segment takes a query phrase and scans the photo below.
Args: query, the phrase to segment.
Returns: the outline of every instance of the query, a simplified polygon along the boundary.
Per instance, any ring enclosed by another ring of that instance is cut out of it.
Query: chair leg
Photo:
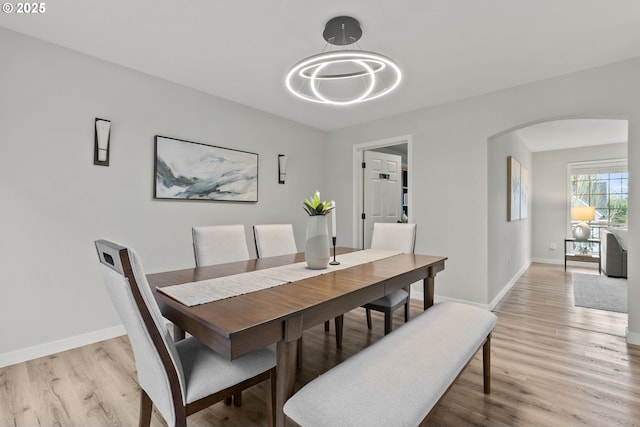
[[[153,405],[151,400],[145,391],[141,389],[140,400],[140,410],[139,423],[139,427],[149,427],[150,425],[152,413],[152,405]]]
[[[185,335],[185,330],[178,326],[174,324],[173,329],[174,333],[173,334],[174,342],[177,342],[183,339],[185,339],[186,333]]]
[[[337,349],[342,349],[343,327],[344,314],[339,316],[335,317],[334,322],[335,322],[336,338],[336,345]]]
[[[240,407],[242,404],[242,391],[237,391],[233,396],[233,400],[235,408],[236,407]]]
[[[385,308],[384,315],[384,323],[385,321],[384,328],[384,334],[386,335],[391,332],[392,328],[392,313],[390,308]]]
[[[276,368],[272,368],[270,371],[270,377],[268,386],[266,387],[267,397],[266,395],[267,411],[267,421],[268,427],[275,427],[276,421],[276,387],[277,381],[276,372]]]
[[[330,323],[327,319],[324,324],[324,328],[325,332],[329,332],[330,328]]]
[[[410,319],[410,310],[411,290],[411,285],[410,285],[405,288],[404,288],[407,293],[407,297],[405,305],[405,323],[409,321]]]
[[[230,396],[225,398],[224,402],[226,406],[231,406],[233,402],[233,396]]]
[[[367,308],[366,310],[366,314],[367,326],[369,330],[372,330],[371,312],[371,310]]]

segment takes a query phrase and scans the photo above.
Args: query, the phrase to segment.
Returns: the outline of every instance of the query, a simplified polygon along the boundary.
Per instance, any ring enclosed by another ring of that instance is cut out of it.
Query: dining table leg
[[[424,310],[426,310],[432,306],[434,302],[434,292],[436,271],[432,266],[428,270],[428,275],[423,281],[424,306]]]
[[[276,386],[276,427],[285,427],[285,419],[283,409],[285,402],[293,395],[295,388],[295,378],[297,362],[297,343],[302,335],[302,317],[296,317],[287,320],[284,324],[284,335],[283,339],[277,342],[276,351],[276,365],[277,369]]]

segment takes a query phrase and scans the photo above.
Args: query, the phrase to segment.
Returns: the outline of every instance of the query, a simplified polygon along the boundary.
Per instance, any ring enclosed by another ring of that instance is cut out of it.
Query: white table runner
[[[156,288],[161,292],[187,306],[193,306],[240,295],[277,286],[288,283],[329,273],[343,269],[397,255],[402,252],[383,250],[373,250],[369,249],[345,254],[339,256],[340,265],[329,265],[327,269],[319,270],[314,270],[306,268],[306,262],[302,262],[212,279]]]

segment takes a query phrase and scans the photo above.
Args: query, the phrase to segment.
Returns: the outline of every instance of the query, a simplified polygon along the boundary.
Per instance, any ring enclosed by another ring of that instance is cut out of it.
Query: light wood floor
[[[627,315],[573,306],[571,271],[565,273],[562,266],[533,264],[494,310],[499,318],[492,340],[492,393],[488,396],[482,393],[482,364],[478,354],[438,406],[429,422],[431,426],[640,426],[640,347],[626,345],[624,337]],[[136,426],[138,414],[138,390],[134,363],[128,340],[122,337],[0,369],[0,426]],[[345,315],[344,350],[336,351],[333,329],[326,335],[321,325],[306,332],[304,336],[304,367],[298,374],[299,386],[382,337],[383,317],[374,317],[374,332],[367,332],[363,309],[359,309]],[[188,418],[190,426],[265,426],[264,388],[258,386],[245,392],[242,408],[228,407],[221,403]],[[164,421],[154,412],[152,426],[164,426]],[[402,309],[394,317],[394,327],[402,325]],[[420,313],[421,302],[413,301],[412,315]],[[592,269],[572,269],[584,273]]]

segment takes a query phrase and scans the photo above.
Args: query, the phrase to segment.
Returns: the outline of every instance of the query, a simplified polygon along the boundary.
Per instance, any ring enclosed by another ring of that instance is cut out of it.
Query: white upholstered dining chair
[[[274,421],[275,401],[275,355],[270,349],[265,348],[231,361],[227,360],[191,336],[174,344],[169,334],[163,317],[153,295],[138,257],[132,249],[106,240],[97,240],[95,244],[101,265],[100,266],[106,287],[126,329],[133,350],[141,392],[139,426],[150,426],[152,406],[156,407],[169,426],[186,427],[186,417],[247,388],[264,381],[271,381],[267,390],[267,412],[271,425]]]
[[[240,224],[233,225],[221,225],[193,227],[192,232],[196,266],[202,266],[247,260],[249,257],[244,225]]]
[[[398,223],[374,223],[371,245],[371,249],[379,249],[399,251],[405,253],[414,254],[416,234],[416,224]],[[405,310],[404,315],[406,323],[409,319],[410,286],[404,289],[399,289],[393,292],[363,306],[366,310],[366,316],[368,329],[372,330],[371,310],[383,312],[385,317],[384,331],[385,335],[392,331],[392,318],[393,312],[403,305]]]
[[[234,224],[232,225],[223,225],[201,226],[192,228],[192,235],[196,267],[220,264],[232,262],[244,261],[250,259],[246,238],[244,225],[240,224]],[[179,340],[185,338],[185,331],[178,327],[174,327],[174,339]],[[236,406],[240,406],[242,401],[242,392],[239,391],[233,395],[233,400]],[[226,403],[230,405],[231,399],[227,399]]]
[[[253,226],[254,237],[257,256],[260,258],[290,254],[294,254],[298,252],[297,248],[292,224],[262,224]]]

